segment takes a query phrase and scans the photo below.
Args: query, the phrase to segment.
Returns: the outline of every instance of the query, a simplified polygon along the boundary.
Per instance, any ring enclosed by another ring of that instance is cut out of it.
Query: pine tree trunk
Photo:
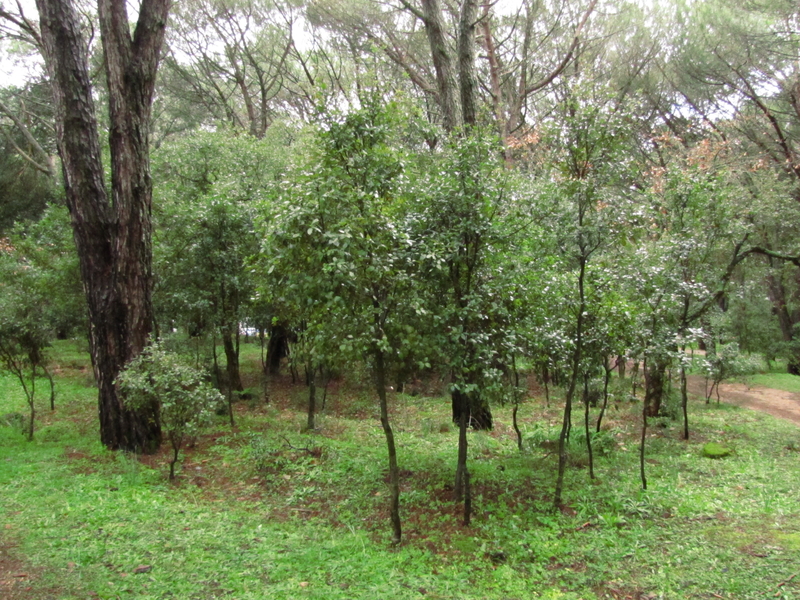
[[[424,15],[424,23],[429,44],[437,82],[438,102],[442,115],[442,124],[445,131],[449,133],[454,131],[460,123],[455,71],[451,54],[448,47],[442,10],[439,0],[422,0],[422,7]]]
[[[160,49],[162,45],[170,0],[142,0],[133,39],[124,1],[98,0],[101,39],[103,43],[109,102],[111,169],[111,199],[106,191],[95,107],[89,75],[86,46],[81,33],[80,20],[70,0],[37,0],[44,58],[54,95],[57,143],[62,162],[66,195],[89,313],[92,362],[98,387],[101,442],[109,448],[141,452],[153,451],[160,445],[161,435],[156,404],[135,412],[127,409],[118,396],[114,380],[124,365],[142,350],[153,328],[153,315],[151,297],[151,209],[152,185],[148,163],[150,112]]]

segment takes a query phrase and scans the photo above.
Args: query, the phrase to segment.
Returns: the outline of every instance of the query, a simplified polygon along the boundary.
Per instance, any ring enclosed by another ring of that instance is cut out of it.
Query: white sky
[[[20,86],[28,79],[37,75],[41,72],[41,58],[35,53],[26,56],[19,52],[9,53],[11,46],[8,42],[0,42],[0,87],[9,86]],[[520,0],[497,0],[494,6],[496,12],[502,14],[509,14],[515,11],[521,4]],[[30,20],[38,21],[38,15],[35,5],[35,0],[18,0],[25,14]],[[0,0],[0,4],[10,12],[16,12],[17,0]],[[130,18],[135,18],[139,3],[128,0]],[[302,28],[298,27],[295,33],[302,37]]]

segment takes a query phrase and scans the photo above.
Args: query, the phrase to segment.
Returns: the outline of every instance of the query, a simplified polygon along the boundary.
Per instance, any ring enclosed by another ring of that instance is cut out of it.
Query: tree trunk
[[[117,394],[115,379],[125,364],[142,350],[152,330],[153,318],[151,295],[151,209],[152,187],[148,156],[150,113],[159,55],[164,35],[170,0],[142,0],[133,39],[124,1],[99,0],[98,8],[109,99],[111,170],[111,200],[106,192],[95,108],[89,74],[86,46],[81,33],[80,21],[70,0],[37,0],[44,58],[54,95],[57,145],[61,156],[66,193],[88,306],[92,362],[98,386],[101,442],[109,448],[148,453],[157,449],[161,441],[157,404],[135,412],[127,409]]]
[[[424,17],[424,23],[432,57],[436,77],[439,107],[442,112],[442,126],[446,132],[453,132],[460,124],[458,103],[456,89],[456,79],[452,59],[447,42],[441,5],[439,0],[422,0],[422,6]]]
[[[566,396],[562,427],[559,438],[559,461],[556,487],[554,495],[554,508],[559,509],[562,502],[563,484],[567,458],[567,444],[569,432],[571,428],[571,420],[572,402],[576,388],[579,368],[582,356],[583,328],[584,313],[586,308],[585,292],[584,288],[587,260],[586,255],[582,253],[580,258],[578,283],[579,289],[579,307],[576,322],[575,346],[572,358],[572,371]]]
[[[791,314],[788,308],[786,287],[783,282],[772,273],[766,277],[768,294],[773,306],[773,312],[777,316],[782,335],[784,341],[791,346],[794,339],[794,330],[800,319],[792,317],[800,316]],[[791,354],[787,358],[787,372],[794,375],[800,375],[800,350],[790,349]]]
[[[239,334],[236,327],[223,330],[221,335],[226,358],[226,370],[228,381],[228,386],[231,391],[242,391],[244,388],[241,380],[239,364],[239,342],[238,338]]]
[[[458,51],[459,81],[463,123],[467,126],[475,126],[477,122],[477,108],[476,103],[478,82],[475,71],[477,10],[478,6],[477,0],[463,0],[459,24]]]
[[[667,363],[659,361],[652,361],[652,368],[649,364],[645,372],[645,403],[648,407],[648,416],[653,417],[657,417],[661,412],[665,389],[667,365]]]
[[[269,375],[278,375],[280,371],[281,360],[288,355],[288,330],[283,324],[276,324],[271,328],[267,351],[267,367]]]
[[[401,524],[399,510],[399,496],[400,492],[399,473],[393,432],[389,422],[388,407],[386,392],[386,371],[384,354],[376,345],[373,351],[375,362],[376,384],[380,405],[380,417],[386,440],[389,460],[390,496],[390,519],[392,526],[392,545],[398,545],[401,540]]]
[[[456,392],[451,393],[452,418],[454,423],[459,424],[461,421],[462,411],[466,411],[467,421],[467,427],[471,427],[476,430],[492,430],[493,426],[493,418],[490,407],[482,401],[479,394],[470,394],[466,403],[464,403],[456,396]]]
[[[647,394],[645,394],[645,398],[643,403],[642,418],[642,426],[640,442],[640,474],[643,490],[647,490],[647,482],[645,468],[645,446],[647,429],[648,423],[647,419],[649,411],[649,402]]]
[[[310,374],[308,380],[308,385],[309,391],[307,413],[307,421],[306,430],[313,432],[315,428],[316,396],[316,370],[309,363],[308,368]]]
[[[683,439],[688,441],[689,437],[688,407],[688,401],[687,378],[685,366],[683,364],[680,371],[681,383],[681,400],[684,424],[684,432]]]
[[[590,479],[595,479],[593,463],[593,452],[589,422],[590,411],[589,407],[590,403],[589,400],[588,377],[585,373],[584,378],[584,392],[583,396],[584,404],[584,423],[587,448],[589,465],[589,471]]]
[[[603,402],[596,425],[596,430],[598,433],[601,429],[601,425],[608,403],[608,390],[612,369],[608,364],[607,360],[603,362],[604,372]]]
[[[454,498],[456,502],[464,501],[463,525],[468,526],[471,520],[471,490],[467,463],[468,453],[468,442],[467,433],[469,413],[468,407],[471,403],[469,394],[465,394],[458,390],[454,390],[453,396],[461,404],[459,427],[458,455],[455,479]]]

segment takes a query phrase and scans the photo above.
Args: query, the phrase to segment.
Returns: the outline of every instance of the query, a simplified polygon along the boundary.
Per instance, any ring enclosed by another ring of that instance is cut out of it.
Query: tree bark
[[[583,395],[584,407],[584,425],[587,449],[588,455],[590,479],[595,480],[594,469],[594,462],[590,426],[589,424],[590,408],[588,384],[588,375],[584,374],[584,391]]]
[[[778,321],[784,341],[790,344],[794,341],[794,326],[800,322],[799,318],[793,318],[794,315],[788,310],[787,294],[784,282],[773,274],[769,274],[766,279],[768,294],[773,306],[773,312],[777,317]],[[794,375],[800,375],[800,356],[797,355],[797,351],[792,351],[791,355],[787,357],[787,372]]]
[[[475,69],[476,45],[477,0],[463,0],[459,25],[458,54],[459,78],[463,123],[468,126],[475,126],[477,122],[477,112],[476,101],[478,84]]]
[[[471,427],[476,430],[492,430],[493,426],[493,418],[490,407],[484,402],[483,402],[478,394],[469,395],[467,402],[462,402],[459,392],[454,391],[451,395],[452,418],[454,423],[460,424],[461,420],[462,412],[466,411],[467,423],[467,427]]]
[[[61,156],[66,195],[89,313],[92,362],[98,386],[101,442],[109,448],[140,452],[153,452],[161,443],[157,404],[135,412],[126,408],[117,394],[115,379],[124,365],[142,350],[152,330],[153,317],[151,297],[151,210],[152,188],[149,164],[149,121],[157,68],[170,2],[166,0],[142,0],[133,38],[131,34],[124,1],[98,0],[100,28],[104,52],[109,101],[111,168],[111,199],[105,186],[97,121],[88,67],[87,50],[81,32],[79,18],[70,0],[38,0],[43,53],[55,100],[57,145]]]
[[[282,324],[276,324],[271,327],[267,350],[267,357],[266,362],[269,375],[278,375],[280,372],[280,366],[282,358],[288,356],[288,337],[289,333],[286,327]]]
[[[397,546],[401,541],[401,523],[399,511],[399,497],[400,493],[399,472],[397,461],[396,448],[392,429],[389,421],[388,406],[386,394],[386,377],[385,356],[376,344],[373,352],[375,361],[376,387],[378,393],[380,405],[380,418],[387,445],[389,464],[390,494],[390,519],[392,526],[392,544]]]
[[[226,358],[226,370],[228,381],[228,385],[231,391],[242,391],[244,388],[241,380],[239,364],[239,347],[238,332],[236,327],[222,331],[221,335]]]
[[[647,416],[653,417],[657,417],[661,412],[665,389],[667,365],[665,362],[654,360],[645,371],[645,403],[648,408]]]
[[[442,112],[442,126],[447,133],[454,131],[460,124],[458,101],[456,93],[456,80],[453,62],[446,39],[441,5],[439,0],[422,0],[425,27],[431,52],[436,77],[439,105]]]
[[[608,389],[613,368],[608,364],[608,360],[604,358],[603,366],[604,370],[603,402],[596,424],[596,432],[600,433],[602,421],[608,404]]]

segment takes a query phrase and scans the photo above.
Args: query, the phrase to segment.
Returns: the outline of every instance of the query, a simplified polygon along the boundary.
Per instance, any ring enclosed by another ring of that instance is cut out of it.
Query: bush
[[[184,441],[194,438],[199,432],[200,428],[212,418],[214,408],[224,400],[220,393],[211,386],[200,371],[183,363],[178,355],[164,350],[160,343],[156,342],[147,347],[137,358],[130,362],[117,379],[121,395],[126,406],[135,410],[156,403],[160,404],[159,417],[162,430],[170,441],[173,451],[173,457],[170,463],[170,479],[174,479],[174,467]]]

